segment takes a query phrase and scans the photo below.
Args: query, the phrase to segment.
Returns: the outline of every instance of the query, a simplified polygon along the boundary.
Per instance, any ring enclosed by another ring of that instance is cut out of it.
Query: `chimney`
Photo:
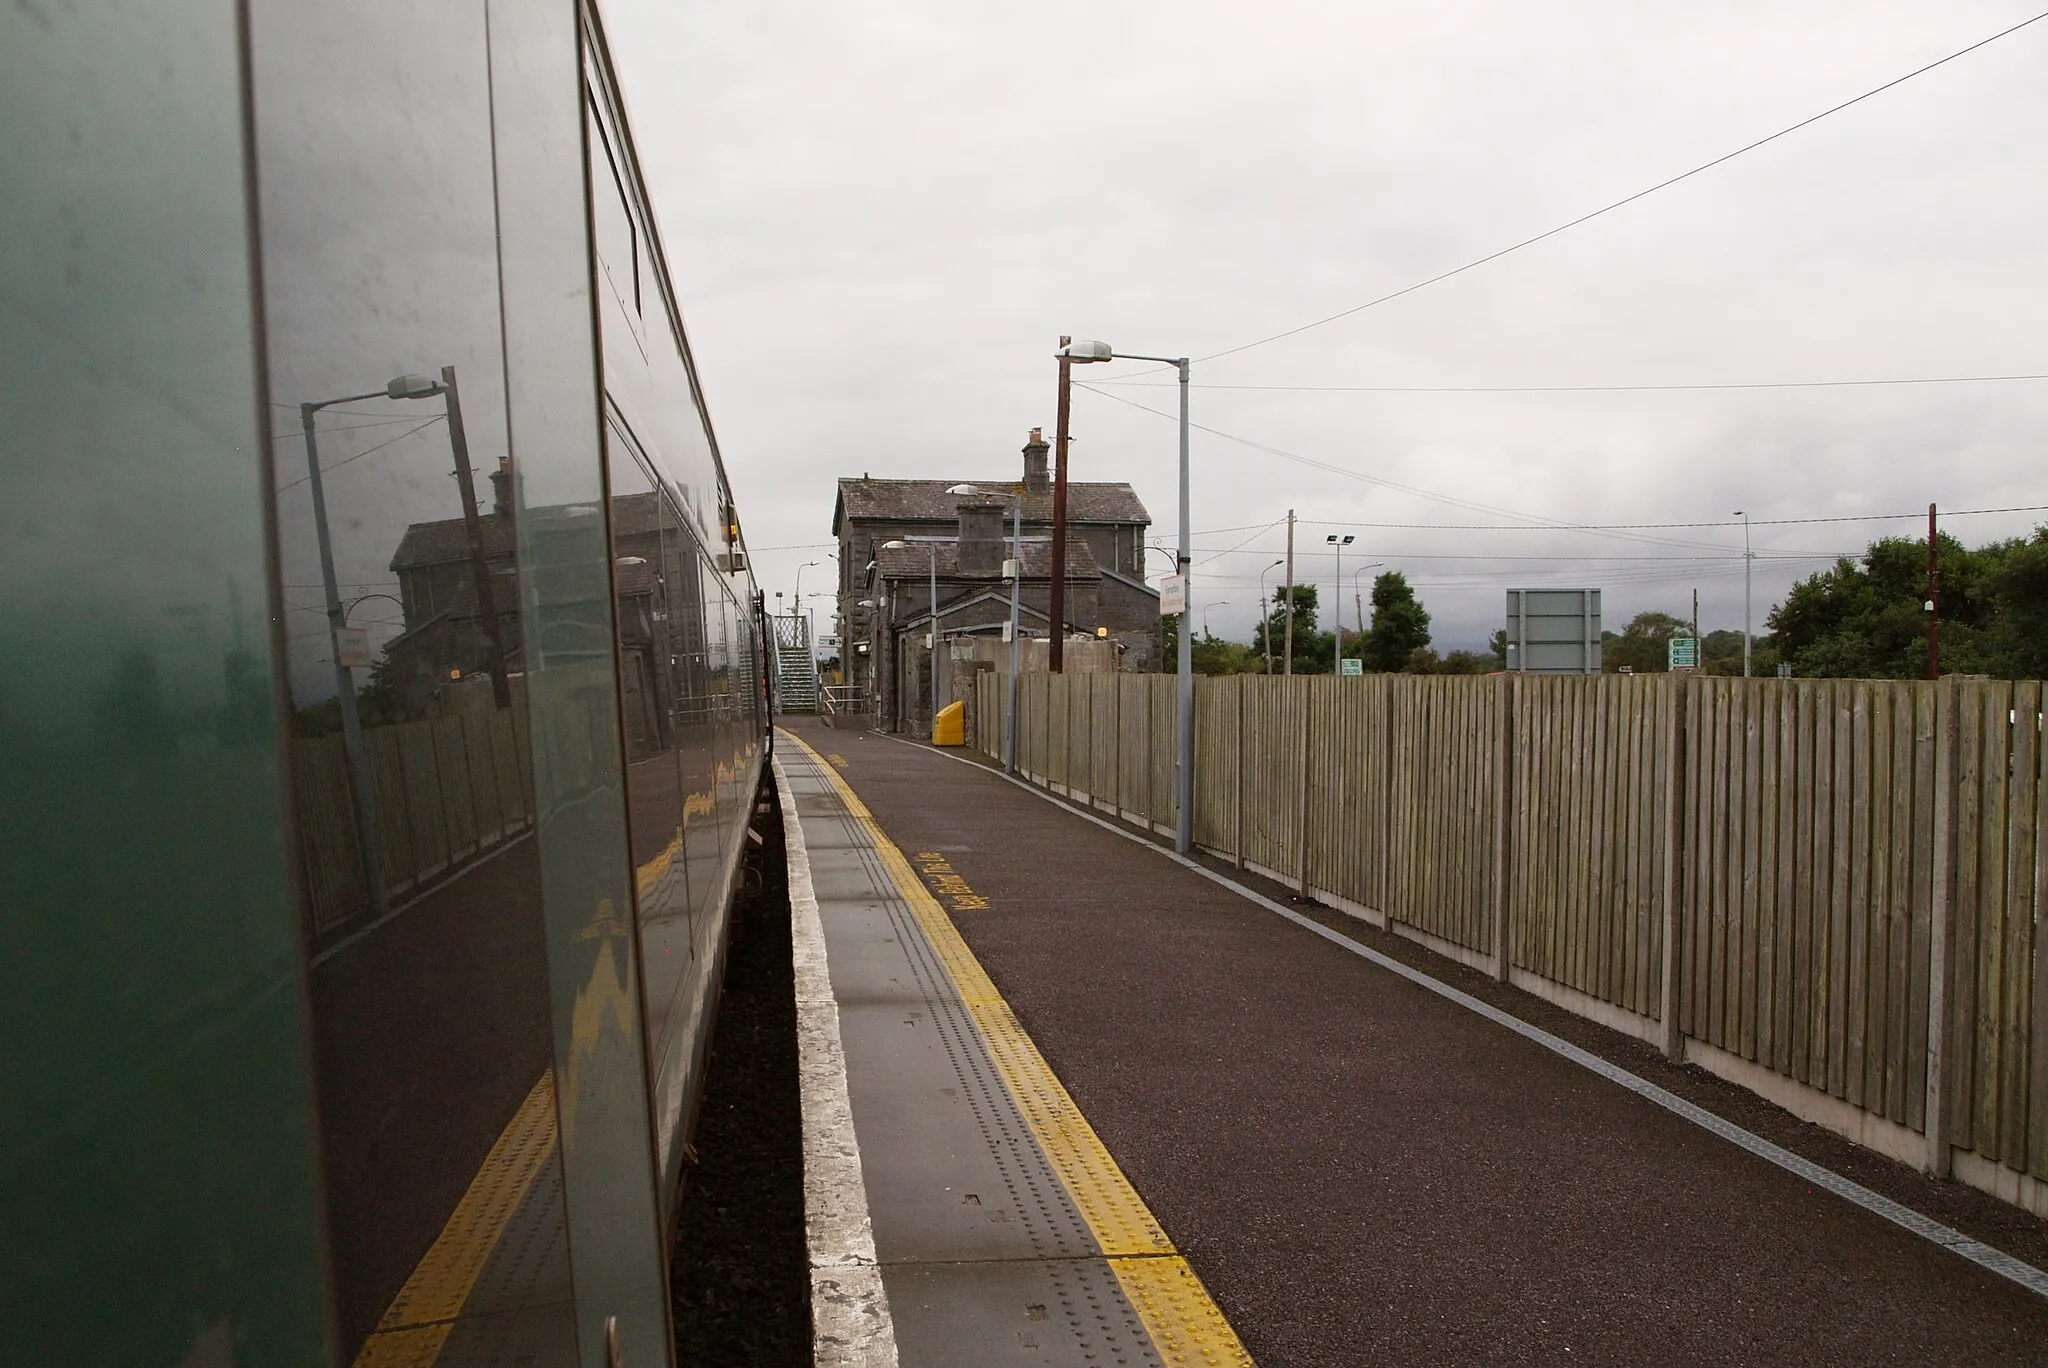
[[[509,457],[501,457],[497,469],[489,477],[493,491],[493,511],[497,516],[511,518],[513,511],[513,503],[511,485],[511,463]]]
[[[957,551],[957,570],[963,576],[994,578],[1001,573],[1003,554],[1003,517],[1006,505],[1004,501],[991,498],[975,498],[958,504],[959,517]]]
[[[1049,448],[1040,428],[1033,428],[1023,451],[1025,462],[1025,484],[1028,496],[1047,496],[1052,489],[1047,463]]]

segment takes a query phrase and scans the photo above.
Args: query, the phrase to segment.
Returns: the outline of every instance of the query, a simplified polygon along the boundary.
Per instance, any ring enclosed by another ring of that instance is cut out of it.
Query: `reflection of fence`
[[[449,717],[365,729],[388,896],[395,902],[497,847],[528,828],[533,812],[524,710],[465,709]],[[299,842],[315,935],[331,932],[368,908],[341,737],[332,735],[292,741],[291,766],[296,792]]]
[[[2035,920],[2048,915],[2048,748],[2042,740],[2042,684],[1989,681],[1765,681],[1656,677],[1450,679],[1382,676],[1351,680],[1242,677],[1198,680],[1194,825],[1197,843],[1591,1017],[1657,1042],[1898,1157],[1945,1168],[2048,1214],[2048,949]],[[1172,677],[1023,676],[1017,764],[1033,781],[1169,831],[1174,820]],[[978,681],[975,744],[1000,755],[1004,681]]]

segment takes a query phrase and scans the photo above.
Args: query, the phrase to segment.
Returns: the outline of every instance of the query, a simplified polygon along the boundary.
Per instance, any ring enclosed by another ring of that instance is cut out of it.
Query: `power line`
[[[1667,392],[1682,391],[1730,391],[1967,384],[2048,380],[2048,373],[1811,381],[1646,384],[1491,386],[1345,386],[1194,384],[1191,388],[1215,390],[1337,393],[1426,394],[1490,394]],[[1172,382],[1106,380],[1094,383],[1141,387],[1171,388]]]
[[[1190,426],[1237,444],[1310,467],[1443,504],[1549,526],[1554,530],[1592,530],[1565,522],[1430,491],[1300,455],[1196,422]],[[1728,550],[1725,546],[1641,534],[1633,531],[1599,529],[1594,534],[1643,543],[1669,545],[1685,549],[1719,551]],[[1096,388],[1091,384],[1076,382],[1074,387],[1177,423],[1180,417]]]
[[[327,466],[320,467],[323,476],[341,467],[395,444],[445,418],[445,414],[435,416],[399,435]],[[281,493],[310,480],[310,475],[297,478],[279,486],[277,492]]]
[[[1606,531],[1742,527],[1742,520],[1611,524],[1575,524],[1551,526],[1519,524],[1441,524],[1398,522],[1325,521],[1298,519],[1297,525],[1381,529],[1465,531]],[[1884,521],[1924,521],[1925,509],[1904,513],[1749,520],[1752,527]],[[1940,519],[1998,514],[2048,512],[2048,505],[1939,510]],[[1254,524],[1201,530],[1195,536],[1220,535],[1249,530]]]
[[[1205,362],[1236,354],[1317,328],[1437,284],[1551,238],[1721,165],[1851,107],[2047,18],[2048,12],[2043,12],[1759,139],[1576,218],[1447,271],[1317,320],[1196,359]]]

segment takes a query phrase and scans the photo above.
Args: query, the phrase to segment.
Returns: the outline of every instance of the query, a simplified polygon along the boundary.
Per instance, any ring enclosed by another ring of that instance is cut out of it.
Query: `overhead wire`
[[[1435,285],[1552,238],[1699,175],[1912,80],[2048,18],[2048,11],[2044,11],[1767,135],[1605,205],[1444,272],[1313,321],[1194,359],[1198,364],[1234,355],[1315,329]],[[1147,371],[1105,379],[1122,380],[1157,371]]]
[[[1191,384],[1191,388],[1208,390],[1329,393],[1432,394],[1510,394],[1739,391],[1968,384],[2048,380],[2048,373],[1802,381],[1644,384],[1484,386],[1390,386]],[[1177,382],[1105,379],[1092,383],[1147,388],[1172,388]]]
[[[362,451],[320,468],[323,476],[362,458],[393,445],[421,431],[435,423],[444,421],[446,414],[432,417],[403,433]],[[309,481],[312,476],[306,475],[277,486],[277,492],[281,493]]]

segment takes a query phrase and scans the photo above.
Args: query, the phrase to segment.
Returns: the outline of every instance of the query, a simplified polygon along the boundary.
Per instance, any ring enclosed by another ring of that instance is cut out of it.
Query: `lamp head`
[[[426,376],[415,374],[405,374],[392,379],[387,386],[387,396],[392,399],[424,399],[443,393],[445,388],[440,382]]]
[[[1055,354],[1057,358],[1064,359],[1076,364],[1107,362],[1113,359],[1113,351],[1109,343],[1094,340],[1080,339],[1060,348]]]
[[[901,539],[893,539],[882,544],[882,549],[898,550],[899,549],[908,549],[908,543]]]

